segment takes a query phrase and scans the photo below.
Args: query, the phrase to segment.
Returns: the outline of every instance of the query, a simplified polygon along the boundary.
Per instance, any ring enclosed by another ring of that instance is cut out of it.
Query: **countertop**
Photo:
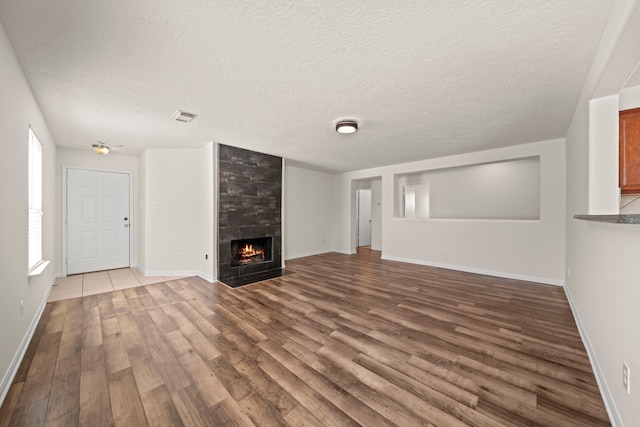
[[[607,215],[583,215],[577,214],[573,216],[575,219],[608,223],[625,224],[640,224],[640,214],[629,214]]]

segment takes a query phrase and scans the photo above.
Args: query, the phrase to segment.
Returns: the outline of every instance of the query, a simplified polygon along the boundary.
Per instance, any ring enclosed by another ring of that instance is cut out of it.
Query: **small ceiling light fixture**
[[[105,144],[101,142],[97,143],[99,144],[92,144],[93,151],[98,154],[101,155],[105,155],[109,153],[110,151],[110,147]]]
[[[120,145],[112,145],[106,144],[99,140],[97,144],[92,144],[92,148],[94,152],[100,155],[105,155],[109,153],[112,148],[121,148],[124,146]]]
[[[336,132],[340,133],[345,134],[355,133],[358,129],[358,123],[354,120],[342,120],[337,123],[336,124]]]
[[[196,117],[197,119],[198,115],[181,110],[177,110],[177,111],[173,117],[174,120],[187,123],[193,121]]]

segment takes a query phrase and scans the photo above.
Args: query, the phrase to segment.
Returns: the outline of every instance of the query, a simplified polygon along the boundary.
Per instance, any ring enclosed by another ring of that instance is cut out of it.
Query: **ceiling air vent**
[[[173,118],[177,121],[189,123],[197,117],[197,114],[195,114],[180,110],[177,110],[177,111]]]

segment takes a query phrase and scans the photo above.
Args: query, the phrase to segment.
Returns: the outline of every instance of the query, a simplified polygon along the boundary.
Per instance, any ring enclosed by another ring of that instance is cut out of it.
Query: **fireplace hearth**
[[[231,258],[231,267],[235,267],[272,261],[272,257],[273,237],[263,237],[259,238],[233,240],[230,242]]]

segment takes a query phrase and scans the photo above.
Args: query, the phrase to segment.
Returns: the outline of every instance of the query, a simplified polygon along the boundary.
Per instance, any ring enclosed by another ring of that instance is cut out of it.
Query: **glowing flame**
[[[242,249],[241,247],[240,254],[241,258],[247,258],[252,257],[257,255],[264,256],[264,250],[260,249],[256,250],[252,244],[246,244]]]

